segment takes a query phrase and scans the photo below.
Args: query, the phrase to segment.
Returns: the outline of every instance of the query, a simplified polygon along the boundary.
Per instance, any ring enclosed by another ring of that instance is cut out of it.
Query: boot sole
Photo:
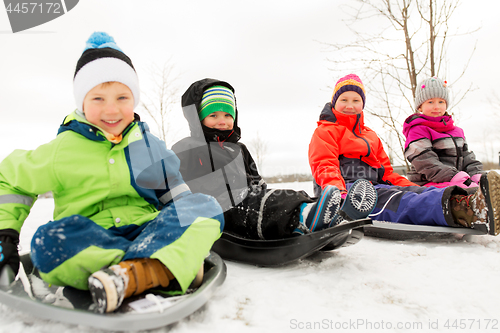
[[[204,275],[204,264],[202,264],[196,276],[193,281],[189,287],[190,289],[194,289],[199,287],[202,284]]]
[[[323,192],[318,201],[318,206],[315,214],[312,221],[310,229],[313,232],[317,230],[320,230],[328,226],[336,214],[340,206],[341,198],[340,192],[337,188],[333,186],[329,186],[327,193]],[[331,216],[325,216],[331,209],[332,205],[336,205],[335,213],[331,214]]]
[[[500,233],[500,211],[495,207],[500,207],[500,176],[496,171],[491,171],[484,175],[480,179],[480,187],[482,192],[485,197],[488,210],[487,211],[487,219],[489,226],[489,234],[495,236]]]
[[[349,190],[340,211],[345,213],[349,219],[354,220],[365,218],[372,212],[376,205],[378,198],[376,190],[372,184],[368,181],[363,179],[357,179],[353,184]]]
[[[117,306],[118,301],[118,297],[115,284],[111,277],[103,271],[96,271],[89,279],[89,287],[94,303],[97,307],[97,311],[101,313],[106,312],[111,312],[115,310]],[[97,286],[96,282],[101,283]],[[105,304],[102,304],[102,301],[105,301]]]

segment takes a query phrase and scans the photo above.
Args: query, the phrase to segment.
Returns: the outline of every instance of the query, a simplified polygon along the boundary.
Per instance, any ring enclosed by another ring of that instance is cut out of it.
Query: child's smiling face
[[[427,116],[434,117],[439,117],[444,115],[447,109],[447,104],[445,100],[440,98],[433,98],[425,101],[418,109],[421,113]]]
[[[363,101],[361,96],[357,93],[353,91],[346,91],[339,96],[335,104],[334,109],[341,113],[350,115],[355,114],[360,114],[363,109]]]
[[[210,128],[213,128],[221,130],[229,130],[233,129],[234,121],[233,117],[228,113],[226,112],[221,111],[217,111],[210,114],[202,120],[202,124]]]
[[[83,101],[83,111],[87,120],[105,131],[116,136],[120,135],[134,119],[134,98],[130,89],[124,84],[117,82],[108,82],[96,86],[88,92]]]

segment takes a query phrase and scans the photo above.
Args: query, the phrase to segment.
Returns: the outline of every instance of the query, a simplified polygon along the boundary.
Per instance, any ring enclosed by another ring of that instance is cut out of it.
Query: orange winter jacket
[[[382,143],[375,132],[364,125],[364,114],[348,115],[338,112],[331,107],[331,103],[327,103],[320,116],[320,120],[309,145],[309,161],[314,179],[319,186],[334,185],[342,191],[346,191],[346,184],[361,178],[369,180],[374,184],[384,184],[402,186],[418,186],[402,176],[394,172],[387,155],[384,150]]]

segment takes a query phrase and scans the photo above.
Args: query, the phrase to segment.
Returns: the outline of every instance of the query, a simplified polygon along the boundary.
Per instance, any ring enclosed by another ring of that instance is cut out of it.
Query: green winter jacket
[[[15,150],[0,163],[0,230],[10,228],[19,232],[38,195],[52,190],[55,204],[54,220],[78,214],[89,218],[99,225],[107,229],[113,226],[119,227],[131,224],[139,225],[156,218],[162,205],[177,197],[181,197],[190,193],[179,172],[179,161],[175,154],[166,148],[164,143],[150,133],[146,123],[134,122],[123,132],[123,140],[118,144],[113,144],[106,139],[100,130],[74,112],[66,118],[54,140],[31,151]]]

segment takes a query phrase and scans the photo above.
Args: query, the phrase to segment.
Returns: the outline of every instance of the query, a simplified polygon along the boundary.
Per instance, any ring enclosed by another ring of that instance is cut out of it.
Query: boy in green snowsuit
[[[74,80],[74,91],[78,109],[66,117],[58,132],[56,139],[32,151],[16,150],[0,163],[0,272],[7,264],[17,273],[19,266],[18,244],[21,228],[38,194],[53,191],[55,205],[53,221],[39,227],[32,239],[31,248],[32,261],[45,281],[56,285],[73,287],[91,292],[96,312],[111,312],[120,306],[124,298],[139,294],[148,289],[158,287],[184,292],[203,273],[203,262],[212,245],[220,236],[224,222],[221,208],[215,199],[207,195],[191,193],[179,172],[179,160],[173,152],[166,149],[165,143],[152,135],[147,125],[139,120],[134,111],[139,102],[139,88],[137,76],[131,61],[107,33],[94,33],[87,42],[86,47],[77,64]]]

